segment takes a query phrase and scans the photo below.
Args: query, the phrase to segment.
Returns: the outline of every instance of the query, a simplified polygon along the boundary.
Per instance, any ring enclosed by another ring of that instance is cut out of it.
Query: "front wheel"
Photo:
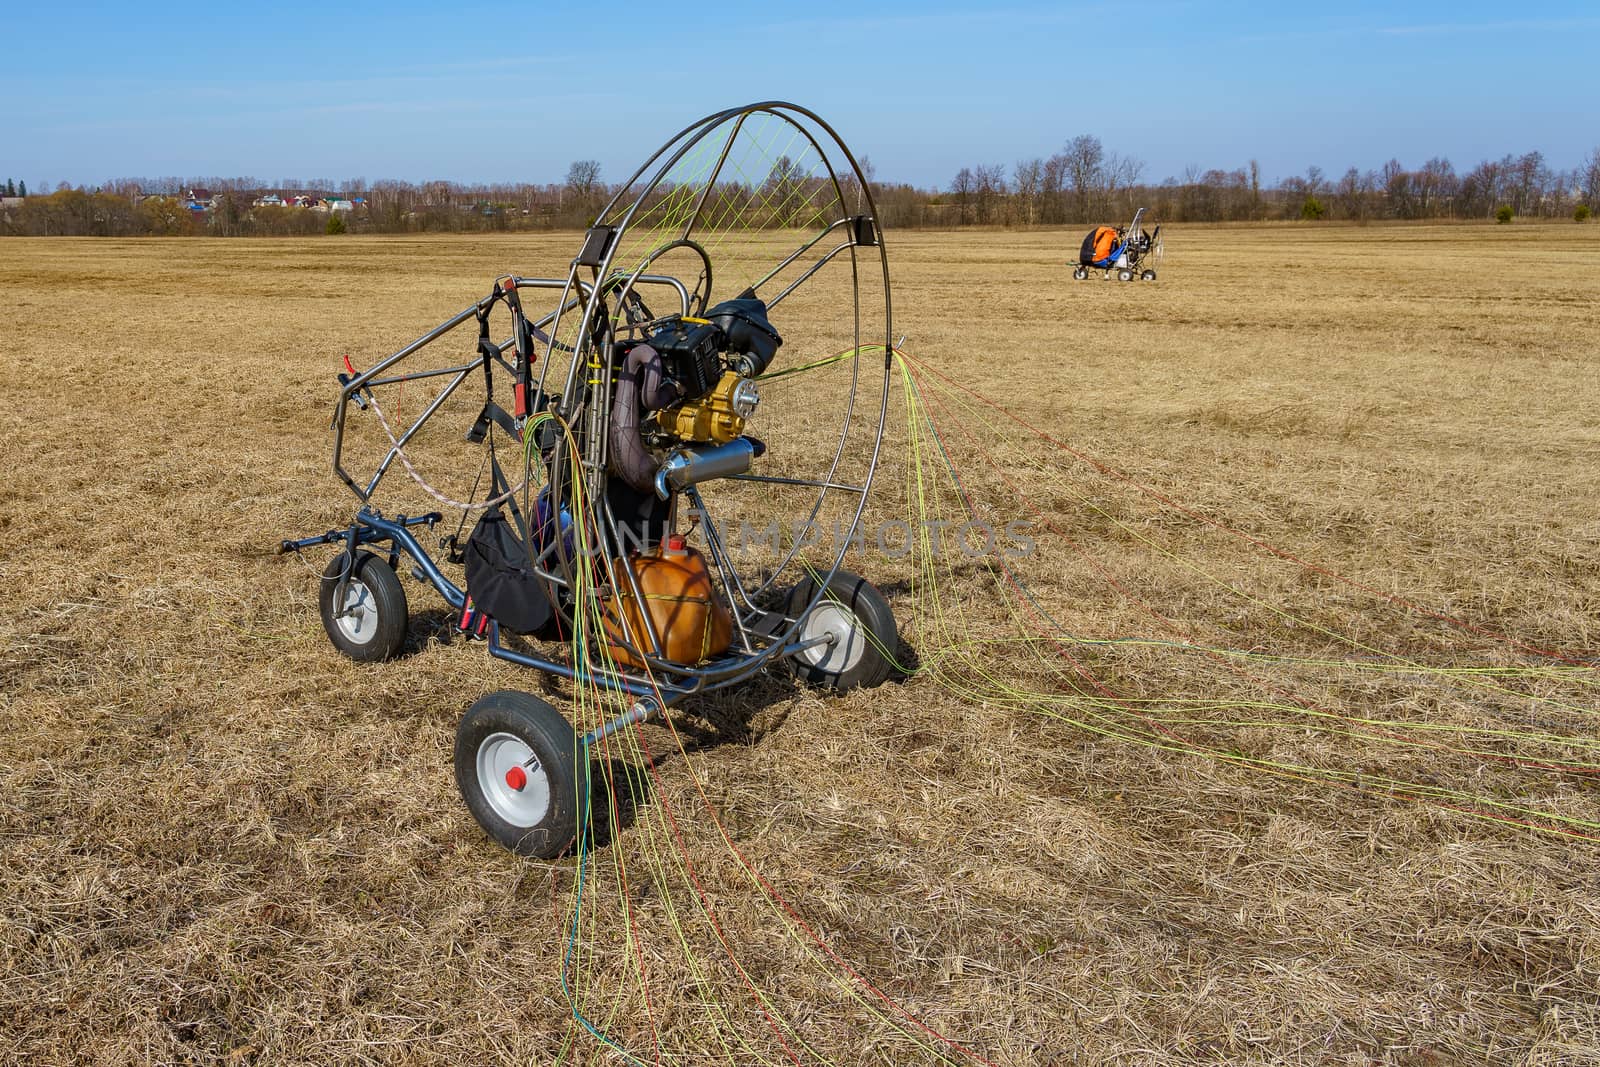
[[[1074,269],[1073,276],[1075,280],[1085,280],[1088,276],[1088,272],[1086,268],[1080,265]]]
[[[1132,271],[1127,269],[1118,270],[1118,280],[1125,282],[1130,282],[1134,279],[1134,275]]]
[[[581,743],[569,723],[553,706],[528,693],[503,689],[483,697],[468,710],[457,729],[453,764],[458,789],[475,819],[498,843],[518,855],[552,860],[569,850],[576,838],[579,802],[578,773],[582,758]]]
[[[369,552],[362,551],[356,554],[349,578],[344,587],[342,603],[335,603],[346,557],[342,552],[331,560],[320,580],[319,607],[323,625],[332,644],[351,659],[362,662],[374,662],[390,658],[403,647],[408,625],[408,611],[405,593],[398,576],[386,561]]]
[[[805,616],[796,636],[800,642],[818,642],[796,653],[792,659],[797,675],[807,683],[839,691],[880,685],[893,675],[899,635],[893,613],[883,593],[863,578],[840,570],[828,584],[814,610]],[[790,591],[789,614],[799,616],[817,595],[818,584],[814,578],[806,577]]]

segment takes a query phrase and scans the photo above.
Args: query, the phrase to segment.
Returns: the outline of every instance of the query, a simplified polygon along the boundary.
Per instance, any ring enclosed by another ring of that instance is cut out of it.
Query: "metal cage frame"
[[[632,711],[590,734],[589,741],[691,695],[740,684],[769,664],[830,639],[801,637],[804,620],[817,608],[859,529],[882,453],[892,369],[892,302],[887,255],[866,175],[837,133],[815,113],[791,103],[767,101],[715,113],[679,131],[640,165],[600,212],[565,278],[501,277],[491,293],[362,372],[343,376],[333,416],[332,470],[361,503],[349,527],[281,544],[285,551],[339,542],[348,548],[335,602],[341,604],[357,546],[388,546],[392,566],[409,557],[413,576],[430,584],[454,610],[464,609],[468,593],[450,580],[419,542],[413,531],[442,521],[442,513],[385,518],[373,502],[378,488],[407,445],[473,373],[495,362],[514,375],[518,370],[517,336],[481,347],[477,359],[411,372],[403,364],[468,322],[483,321],[506,292],[556,293],[553,309],[528,323],[547,346],[537,379],[537,396],[561,398],[552,410],[569,432],[577,452],[558,442],[559,463],[570,464],[570,476],[583,478],[605,580],[615,590],[626,582],[643,602],[632,568],[614,566],[629,547],[608,499],[607,420],[615,386],[611,345],[643,324],[614,319],[610,309],[627,307],[646,289],[669,291],[683,317],[706,310],[716,263],[694,237],[740,132],[756,116],[790,125],[820,159],[840,212],[749,287],[774,308],[841,256],[848,256],[852,295],[853,365],[838,446],[825,474],[815,479],[741,473],[734,479],[816,489],[807,522],[815,520],[830,494],[841,494],[851,522],[826,569],[807,567],[816,591],[802,611],[765,606],[780,576],[796,569],[797,543],[759,584],[742,580],[700,485],[689,485],[671,497],[674,516],[680,494],[697,511],[712,568],[733,618],[733,647],[701,665],[669,662],[647,613],[640,612],[646,633],[635,633],[627,612],[619,612],[623,643],[646,667],[642,670],[599,666],[580,654],[574,662],[506,646],[494,622],[487,633],[489,652],[501,659],[638,698]],[[378,386],[446,378],[421,412],[398,432],[383,423],[390,445],[369,477],[359,480],[345,465],[346,428],[352,407],[375,406]],[[618,264],[619,250],[652,197],[659,198],[679,162],[724,134],[726,139],[681,228],[661,233],[637,261]],[[570,595],[580,588],[576,568],[590,565],[569,556],[559,535],[531,561],[538,574]],[[882,340],[863,337],[862,272],[875,263],[882,276]],[[872,444],[863,476],[847,482],[838,473],[858,417]],[[649,269],[679,248],[696,252],[704,267],[693,289],[672,274]],[[858,410],[860,387],[878,369],[883,377],[876,410]],[[761,293],[812,252],[816,257],[770,297]],[[859,212],[850,214],[840,168],[859,199]],[[558,394],[554,392],[558,354],[568,358]],[[522,469],[524,495],[533,479],[533,458]],[[862,355],[882,347],[882,366]]]

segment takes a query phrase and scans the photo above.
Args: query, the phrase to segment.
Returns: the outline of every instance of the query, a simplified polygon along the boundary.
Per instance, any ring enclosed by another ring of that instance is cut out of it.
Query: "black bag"
[[[670,501],[663,501],[652,491],[647,493],[636,490],[620,478],[608,479],[605,495],[625,550],[648,550],[661,542],[671,532],[672,506]]]
[[[518,634],[543,635],[551,631],[555,617],[546,581],[533,571],[528,552],[514,524],[510,523],[497,507],[486,512],[476,525],[466,544],[464,557],[467,591],[477,609],[495,619],[503,628]]]
[[[1099,232],[1099,227],[1088,233],[1081,246],[1079,261],[1080,265],[1093,265],[1095,261],[1094,255],[1097,236]]]

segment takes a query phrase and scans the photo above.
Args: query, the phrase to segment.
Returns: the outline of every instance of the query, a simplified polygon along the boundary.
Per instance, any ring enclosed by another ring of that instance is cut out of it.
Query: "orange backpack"
[[[1118,233],[1114,227],[1102,226],[1095,231],[1094,258],[1096,262],[1106,259],[1116,246]]]
[[[1100,226],[1086,234],[1080,249],[1079,264],[1086,266],[1093,265],[1108,258],[1117,244],[1118,232],[1114,227]]]

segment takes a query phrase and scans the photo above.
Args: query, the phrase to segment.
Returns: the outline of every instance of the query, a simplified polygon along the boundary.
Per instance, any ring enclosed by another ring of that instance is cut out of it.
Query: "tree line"
[[[173,177],[120,179],[93,187],[60,184],[48,195],[27,195],[24,185],[17,194],[27,199],[0,209],[0,236],[140,236],[144,235],[277,236],[338,231],[396,233],[516,231],[551,229],[581,229],[589,225],[610,194],[595,160],[574,161],[564,182],[544,184],[519,183],[471,184],[443,181],[413,182],[284,178],[272,184],[253,177]],[[358,208],[335,221],[328,213],[307,208],[257,203],[269,194],[303,195],[315,200],[359,201]],[[202,190],[207,194],[202,202],[188,195]]]
[[[1108,152],[1097,137],[1085,135],[1073,138],[1055,155],[1022,160],[1009,169],[999,164],[962,167],[944,190],[923,190],[907,185],[874,185],[875,196],[886,227],[986,225],[1021,226],[1123,221],[1143,206],[1158,220],[1188,222],[1342,219],[1361,221],[1384,219],[1488,219],[1509,210],[1512,216],[1583,219],[1600,208],[1600,146],[1571,171],[1552,168],[1538,150],[1484,161],[1462,173],[1445,157],[1433,157],[1414,169],[1393,158],[1375,171],[1351,167],[1335,179],[1317,166],[1265,186],[1257,160],[1233,170],[1188,168],[1183,175],[1156,182],[1140,181],[1145,167],[1138,160]]]
[[[1439,156],[1411,169],[1395,159],[1372,171],[1351,167],[1335,179],[1317,167],[1266,185],[1256,160],[1233,170],[1188,168],[1182,176],[1148,183],[1142,162],[1110,151],[1093,135],[1080,135],[1048,157],[960,168],[945,189],[875,181],[870,160],[861,160],[885,228],[939,228],[975,225],[1018,227],[1120,222],[1142,206],[1157,220],[1172,222],[1261,221],[1283,219],[1480,219],[1511,216],[1583,219],[1600,207],[1600,146],[1572,170],[1553,169],[1538,150],[1481,162],[1463,173]],[[0,186],[9,199],[0,211],[0,235],[169,235],[262,236],[341,232],[406,233],[583,229],[618,188],[604,183],[596,160],[572,162],[564,182],[539,185],[309,179],[284,179],[271,185],[253,178],[125,179],[90,188],[60,185],[49,195],[28,195],[25,184]],[[760,186],[728,184],[718,189],[718,202],[748,225],[774,227],[809,224],[811,211],[832,201],[828,184],[780,157]],[[268,192],[342,198],[356,203],[356,209],[341,217],[302,208],[259,203]],[[203,205],[187,195],[201,188],[209,194]],[[856,200],[847,181],[846,202]]]

